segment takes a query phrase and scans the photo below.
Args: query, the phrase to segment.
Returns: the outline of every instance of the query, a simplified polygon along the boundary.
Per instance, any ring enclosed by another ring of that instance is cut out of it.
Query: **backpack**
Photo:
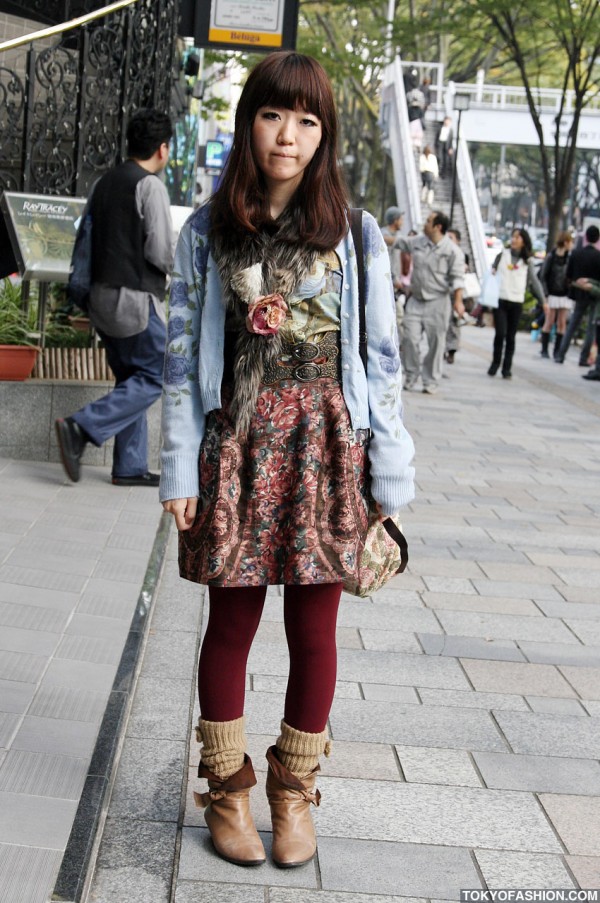
[[[560,257],[552,250],[547,279],[548,290],[549,294],[557,296],[565,296],[567,293],[567,263],[568,255]]]

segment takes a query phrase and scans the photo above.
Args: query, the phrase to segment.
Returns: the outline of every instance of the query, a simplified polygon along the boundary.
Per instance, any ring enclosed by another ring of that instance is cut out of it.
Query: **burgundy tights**
[[[286,723],[300,731],[318,733],[324,730],[334,696],[337,661],[335,635],[338,609],[342,585],[328,584],[286,586],[284,592],[284,623],[290,658],[290,668],[283,716]],[[204,719],[211,721],[228,721],[240,718],[244,710],[246,668],[249,651],[260,621],[267,587],[218,588],[209,587],[210,610],[207,629],[202,645],[199,664],[198,685],[201,714]]]

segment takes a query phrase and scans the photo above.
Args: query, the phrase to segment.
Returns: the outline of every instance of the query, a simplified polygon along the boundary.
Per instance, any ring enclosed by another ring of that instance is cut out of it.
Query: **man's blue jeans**
[[[115,436],[112,475],[119,477],[144,475],[148,470],[148,445],[146,411],[161,396],[166,338],[166,328],[151,303],[148,326],[143,332],[127,338],[115,338],[99,332],[106,350],[108,362],[116,378],[115,388],[105,396],[89,404],[74,414],[72,418],[85,432],[96,446],[101,446],[109,437]]]

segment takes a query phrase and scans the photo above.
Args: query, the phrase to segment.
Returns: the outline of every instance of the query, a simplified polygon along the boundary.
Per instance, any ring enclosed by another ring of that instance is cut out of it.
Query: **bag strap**
[[[355,250],[357,262],[359,297],[359,352],[366,374],[367,370],[367,341],[366,318],[366,285],[364,259],[362,221],[363,210],[359,208],[350,208],[350,224]]]
[[[402,532],[392,518],[388,518],[383,521],[383,526],[388,534],[400,548],[401,560],[401,564],[396,573],[403,573],[408,563],[408,544]]]

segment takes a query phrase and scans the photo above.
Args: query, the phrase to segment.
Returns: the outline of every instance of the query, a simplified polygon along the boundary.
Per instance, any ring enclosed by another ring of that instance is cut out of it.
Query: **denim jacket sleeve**
[[[370,427],[372,434],[369,449],[371,480],[371,493],[385,515],[392,515],[414,498],[414,469],[411,465],[414,454],[413,442],[403,423],[403,409],[401,397],[402,375],[398,344],[394,295],[390,276],[389,257],[377,223],[369,213],[363,213],[363,238],[365,258],[367,348],[367,380]]]
[[[168,326],[163,385],[161,474],[159,496],[161,500],[196,497],[199,491],[198,464],[199,451],[205,428],[205,414],[202,403],[198,375],[198,355],[201,319],[205,288],[207,252],[206,237],[191,226],[198,214],[194,214],[181,231],[176,251],[169,301]]]

